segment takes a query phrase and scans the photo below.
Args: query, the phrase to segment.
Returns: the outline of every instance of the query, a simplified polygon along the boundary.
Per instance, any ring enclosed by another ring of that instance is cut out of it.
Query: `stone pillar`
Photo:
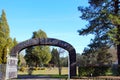
[[[73,50],[69,52],[70,65],[70,77],[72,77],[76,76],[76,53],[74,49]]]

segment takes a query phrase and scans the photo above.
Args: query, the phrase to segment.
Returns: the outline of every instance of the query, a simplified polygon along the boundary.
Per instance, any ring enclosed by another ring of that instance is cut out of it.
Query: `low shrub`
[[[92,72],[93,74],[94,68],[90,66],[80,66],[78,69],[78,75],[81,76],[91,76]]]
[[[114,76],[120,76],[120,65],[114,64],[112,66],[112,71]]]
[[[40,70],[40,67],[35,67],[34,70]]]
[[[80,66],[78,69],[78,75],[81,76],[103,76],[107,75],[107,72],[110,71],[111,67],[109,66]]]
[[[45,67],[41,67],[40,70],[45,70]]]
[[[21,67],[19,70],[23,72],[25,71],[25,67]]]
[[[118,74],[117,76],[120,76],[120,66],[119,64],[117,68]]]
[[[108,71],[109,71],[111,67],[109,66],[94,66],[94,69],[93,76],[106,76]]]

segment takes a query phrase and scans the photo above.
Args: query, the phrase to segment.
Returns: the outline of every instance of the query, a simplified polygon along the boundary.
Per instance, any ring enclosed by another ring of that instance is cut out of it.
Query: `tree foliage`
[[[58,58],[59,60],[59,54],[57,49],[53,48],[51,52],[51,56],[52,56],[50,63],[51,64],[55,65],[53,66],[58,66],[58,60],[59,62]]]
[[[25,57],[26,61],[29,66],[36,66],[36,67],[44,64],[48,64],[48,62],[49,62],[51,58],[50,49],[48,46],[44,46],[40,45],[41,46],[33,46],[26,49],[26,53]],[[33,34],[32,38],[47,38],[47,36],[45,32],[41,30],[33,32]]]
[[[10,31],[9,26],[7,20],[6,15],[4,10],[2,10],[2,14],[0,18],[0,64],[3,63],[5,64],[6,62],[6,57],[9,52],[13,46],[13,42],[11,37],[10,39]]]
[[[89,0],[89,6],[85,7],[78,7],[78,10],[81,11],[82,15],[81,14],[80,18],[89,22],[87,26],[86,24],[86,28],[84,28],[78,31],[80,35],[85,35],[92,34],[96,36],[94,38],[91,42],[93,43],[90,43],[89,47],[90,48],[84,51],[86,53],[90,52],[88,53],[97,53],[98,56],[97,59],[98,60],[101,62],[103,62],[107,60],[108,59],[108,55],[110,58],[110,54],[109,56],[108,54],[108,50],[111,45],[112,45],[111,42],[112,42],[118,46],[116,47],[119,47],[120,49],[120,44],[119,46],[120,40],[120,21],[119,23],[120,19],[119,6],[120,1],[118,0]],[[120,51],[117,51],[119,57]],[[120,57],[117,58],[120,60]]]
[[[15,37],[13,40],[13,46],[12,44],[13,47],[17,45],[18,43],[18,42]]]
[[[64,67],[68,67],[68,56],[64,57],[61,57],[60,61],[61,59],[61,66]]]
[[[116,26],[118,26],[120,22],[119,22],[120,20],[119,15],[120,17],[119,13],[119,9],[118,4],[119,6],[119,0],[96,0],[98,1],[94,0],[89,0],[89,4],[90,4],[89,6],[84,8],[85,7],[78,7],[78,10],[82,12],[82,15],[79,17],[82,19],[89,21],[89,23],[90,24],[86,25],[86,28],[79,30],[80,35],[83,35],[94,34],[99,31],[99,35],[100,33],[101,37],[104,36],[108,36],[108,40],[109,40],[109,36],[106,34],[111,34],[108,32],[112,30],[111,36],[113,33],[113,32],[116,34],[118,34],[114,32],[114,31],[118,30],[118,27]],[[115,36],[114,39],[116,38]],[[115,29],[116,27],[117,29]]]
[[[18,56],[18,65],[19,67],[23,67],[26,66],[26,62],[24,57],[23,52],[20,52]]]
[[[60,54],[65,52],[64,49],[60,48],[57,49],[53,48],[51,52],[52,56],[52,58],[50,62],[50,64],[54,64],[53,65],[58,67],[59,73],[59,75],[61,75],[62,65],[62,63],[66,62],[63,60],[60,60],[65,58],[61,58],[60,55]],[[66,63],[65,64],[66,66]]]

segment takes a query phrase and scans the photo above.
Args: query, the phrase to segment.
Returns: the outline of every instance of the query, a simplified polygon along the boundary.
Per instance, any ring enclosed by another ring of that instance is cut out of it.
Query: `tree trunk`
[[[117,46],[117,55],[118,61],[118,65],[120,65],[120,44],[118,45]]]
[[[61,75],[61,66],[60,61],[60,57],[59,55],[58,61],[58,65],[59,75]]]
[[[117,37],[116,35],[117,39],[118,43],[119,42],[117,45],[117,55],[118,61],[118,65],[120,65],[120,25],[118,24],[116,25],[117,31]],[[119,0],[114,0],[114,4],[115,10],[114,9],[115,15],[118,15],[119,11]]]
[[[119,43],[117,45],[117,55],[118,61],[118,65],[120,65],[120,25],[118,25],[117,28],[117,39]]]

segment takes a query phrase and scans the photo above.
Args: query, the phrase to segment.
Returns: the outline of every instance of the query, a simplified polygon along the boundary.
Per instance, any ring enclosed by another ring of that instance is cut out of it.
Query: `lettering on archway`
[[[35,39],[30,39],[26,41],[20,43],[13,48],[10,54],[10,56],[16,56],[17,58],[17,56],[21,50],[22,50],[28,47],[33,46],[44,45],[57,46],[62,48],[68,51],[69,53],[70,68],[70,77],[75,76],[76,76],[76,52],[72,45],[71,45],[68,43],[64,41],[52,38],[33,38]]]

